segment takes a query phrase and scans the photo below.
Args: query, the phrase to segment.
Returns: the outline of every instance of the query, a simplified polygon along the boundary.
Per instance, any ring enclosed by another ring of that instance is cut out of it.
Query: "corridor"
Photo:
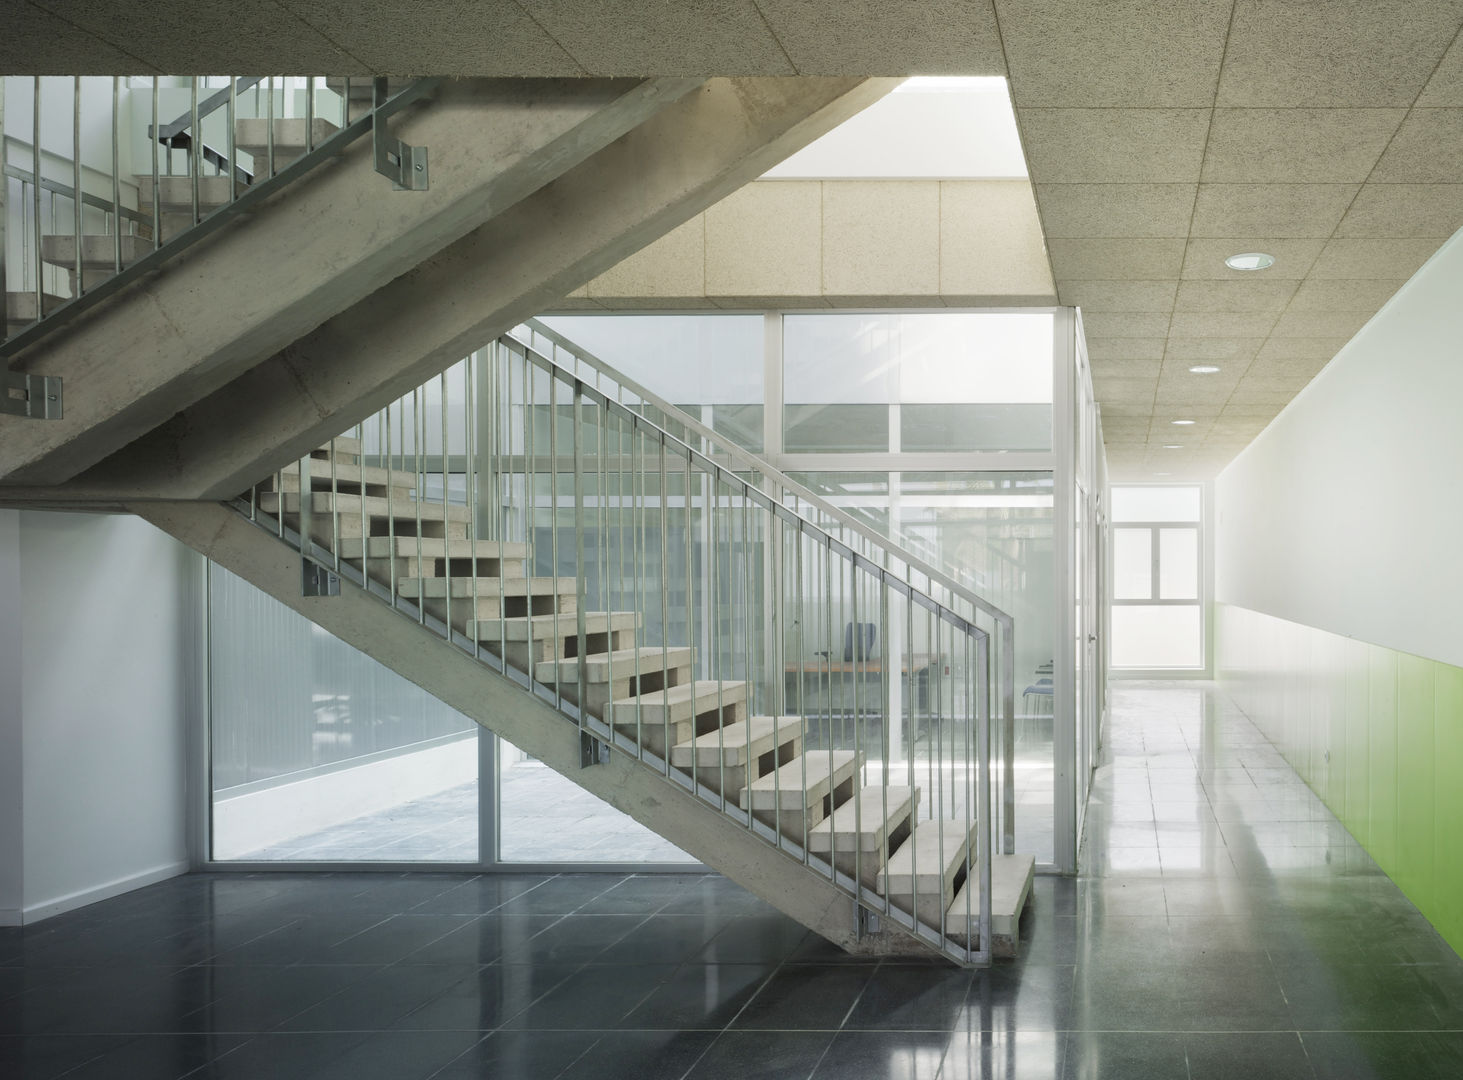
[[[8,1078],[343,1077],[359,1080],[758,1078],[1121,1078],[1125,1080],[1455,1078],[1463,1074],[1463,963],[1362,852],[1245,718],[1210,684],[1116,684],[1105,758],[1094,785],[1079,879],[1038,878],[1019,959],[979,973],[931,963],[853,961],[718,875],[246,873],[190,875],[21,929],[0,929],[0,1076]]]

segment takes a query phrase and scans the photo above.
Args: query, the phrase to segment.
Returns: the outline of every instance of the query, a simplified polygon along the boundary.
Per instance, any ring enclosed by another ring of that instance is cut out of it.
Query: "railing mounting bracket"
[[[426,191],[429,187],[428,150],[423,146],[411,146],[391,136],[387,130],[386,119],[380,107],[388,97],[387,78],[375,78],[373,85],[372,133],[375,169],[378,173],[391,179],[396,190]]]
[[[607,763],[609,756],[609,746],[586,731],[581,731],[580,735],[581,747],[580,763],[582,768],[587,768],[597,765]]]
[[[309,558],[302,558],[302,595],[308,597],[331,597],[340,595],[340,578],[336,573]]]
[[[59,420],[63,417],[62,380],[61,376],[41,376],[11,371],[6,369],[3,376],[3,384],[0,388],[0,414],[14,415],[30,419]]]

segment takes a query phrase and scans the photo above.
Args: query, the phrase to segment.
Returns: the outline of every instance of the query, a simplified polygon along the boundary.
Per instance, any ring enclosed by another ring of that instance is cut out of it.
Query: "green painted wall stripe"
[[[1217,604],[1217,674],[1227,691],[1387,874],[1457,952],[1463,953],[1463,668],[1369,644],[1232,605]]]

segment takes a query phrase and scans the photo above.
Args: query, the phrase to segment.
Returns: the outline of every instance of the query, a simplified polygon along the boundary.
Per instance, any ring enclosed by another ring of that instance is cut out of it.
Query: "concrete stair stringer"
[[[932,946],[885,920],[879,932],[858,934],[854,899],[823,876],[781,851],[696,794],[622,752],[611,753],[604,764],[581,768],[578,729],[550,707],[413,621],[402,617],[360,588],[344,584],[338,596],[323,598],[300,595],[300,555],[223,503],[152,502],[129,504],[127,509],[277,599],[306,618],[415,683],[715,869],[834,944],[858,955],[931,955]]]

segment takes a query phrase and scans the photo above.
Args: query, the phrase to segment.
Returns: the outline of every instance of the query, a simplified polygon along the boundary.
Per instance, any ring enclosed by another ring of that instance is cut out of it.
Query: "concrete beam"
[[[357,139],[340,157],[293,183],[242,222],[230,225],[169,261],[163,269],[15,356],[12,367],[63,377],[66,397],[65,419],[40,424],[11,421],[0,444],[0,478],[11,484],[56,485],[75,476],[365,297],[562,174],[701,83],[692,79],[630,81],[476,79],[443,83],[436,99],[410,108],[391,123],[397,136],[430,151],[430,189],[400,193],[372,169],[370,136]]]
[[[711,80],[560,178],[237,379],[79,479],[77,489],[102,498],[122,492],[145,498],[213,499],[233,497],[255,481],[344,431],[519,322],[557,304],[565,295],[762,174],[765,170],[889,92],[900,80],[741,78]]]
[[[719,871],[817,933],[848,950],[873,955],[916,953],[930,955],[927,948],[897,928],[860,938],[856,933],[853,900],[811,869],[769,845],[730,818],[624,753],[612,753],[607,764],[580,768],[578,728],[547,705],[361,589],[344,582],[338,597],[301,597],[299,554],[227,506],[215,503],[153,503],[133,506],[140,516],[422,688]]]

